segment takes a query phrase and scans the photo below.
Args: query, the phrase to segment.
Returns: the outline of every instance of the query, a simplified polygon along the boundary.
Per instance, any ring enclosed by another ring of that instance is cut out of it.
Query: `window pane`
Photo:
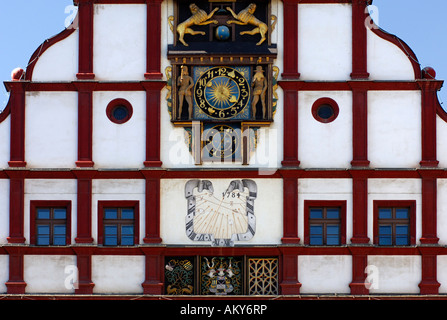
[[[392,233],[392,226],[390,225],[382,225],[380,226],[379,227],[379,234],[380,236],[385,235],[391,235]]]
[[[339,233],[339,226],[337,225],[328,225],[326,230],[328,235],[338,235]]]
[[[379,211],[379,219],[391,219],[392,217],[392,209],[390,208],[380,208]]]
[[[38,235],[37,238],[37,245],[49,245],[49,235],[42,236]]]
[[[108,208],[104,209],[104,219],[117,219],[118,217],[118,213],[117,209],[111,208]]]
[[[134,210],[131,208],[124,208],[123,210],[122,208],[121,215],[121,219],[134,219]]]
[[[134,237],[132,236],[122,236],[121,241],[121,245],[134,245]]]
[[[322,225],[311,225],[310,228],[310,235],[321,235],[323,234],[323,230]]]
[[[397,225],[396,228],[396,235],[408,235],[408,226],[406,225]]]
[[[49,235],[50,233],[50,226],[48,225],[38,225],[37,228],[37,235]]]
[[[134,234],[133,230],[134,230],[133,226],[122,226],[121,229],[121,234],[124,235],[132,235]]]
[[[391,236],[381,236],[383,235],[379,236],[379,245],[392,245],[392,240]]]
[[[66,233],[66,227],[63,225],[54,225],[53,230],[54,235],[65,235]]]
[[[339,237],[338,235],[327,235],[327,240],[326,238],[327,245],[338,245],[340,244]]]
[[[329,219],[339,219],[340,216],[339,213],[340,210],[337,208],[328,208],[326,213],[327,215],[326,217]]]
[[[396,218],[399,219],[408,219],[409,216],[408,211],[410,211],[406,208],[397,208],[396,211]]]
[[[113,225],[108,225],[107,227],[106,225],[104,231],[105,235],[117,235],[117,226]]]
[[[310,218],[313,219],[319,219],[323,218],[323,210],[321,209],[310,209]]]
[[[408,236],[404,235],[406,236],[396,236],[396,245],[409,245],[409,241]]]
[[[53,238],[53,245],[65,245],[66,243],[66,239],[65,235],[54,235]]]
[[[312,236],[311,234],[310,239],[310,245],[323,245],[323,237],[321,236]]]
[[[38,209],[37,210],[37,219],[49,219],[50,217],[50,209],[46,208],[40,208]]]
[[[104,239],[104,245],[117,245],[117,237],[115,236],[105,236]]]
[[[55,208],[54,211],[54,219],[66,219],[66,209],[64,208]]]

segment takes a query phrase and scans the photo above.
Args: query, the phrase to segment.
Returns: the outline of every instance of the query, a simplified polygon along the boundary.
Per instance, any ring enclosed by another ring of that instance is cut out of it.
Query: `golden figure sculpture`
[[[266,109],[265,98],[267,87],[267,82],[266,78],[263,73],[263,70],[261,66],[257,66],[256,69],[255,73],[253,77],[252,86],[253,90],[252,111],[252,117],[256,119],[256,113],[257,109],[256,107],[259,101],[260,100],[261,100],[262,108],[262,115],[263,113],[262,119],[265,119]]]
[[[192,77],[189,76],[189,72],[187,66],[181,66],[181,74],[177,80],[177,86],[180,87],[178,91],[179,106],[178,119],[182,119],[181,118],[183,107],[183,101],[186,100],[188,104],[188,110],[189,118],[187,119],[192,119],[192,88],[194,84]]]
[[[214,14],[219,8],[215,8],[209,15],[203,10],[199,8],[196,4],[192,3],[189,7],[192,14],[192,16],[177,26],[177,31],[179,35],[179,40],[183,45],[188,46],[188,45],[184,40],[184,35],[187,34],[195,35],[199,34],[203,35],[206,33],[202,31],[195,31],[189,27],[193,25],[207,25],[212,23],[216,24],[219,22],[216,20],[210,20]]]
[[[261,40],[256,44],[258,45],[262,44],[266,39],[266,35],[269,30],[268,26],[263,22],[259,20],[253,15],[256,9],[256,4],[250,3],[248,7],[241,11],[237,14],[229,7],[226,8],[232,15],[236,20],[227,20],[227,24],[235,23],[241,25],[245,25],[250,24],[256,26],[256,28],[250,31],[244,31],[239,34],[243,35],[245,34],[254,35],[258,33],[261,35]],[[272,29],[276,23],[276,16],[274,22]]]

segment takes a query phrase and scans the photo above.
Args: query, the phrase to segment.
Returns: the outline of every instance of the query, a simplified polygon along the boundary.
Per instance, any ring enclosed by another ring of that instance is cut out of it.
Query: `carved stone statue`
[[[262,115],[263,113],[262,119],[265,119],[266,113],[266,106],[265,99],[267,87],[267,82],[266,78],[263,73],[263,70],[261,66],[257,66],[255,73],[253,77],[252,86],[253,93],[252,108],[252,118],[256,118],[257,105],[260,99],[261,100],[262,108]]]
[[[178,119],[182,119],[181,118],[183,107],[183,103],[185,99],[188,104],[188,109],[189,119],[192,119],[192,107],[193,109],[192,100],[192,88],[194,84],[192,77],[189,76],[189,72],[187,66],[181,66],[181,74],[177,80],[177,85],[179,88],[178,92],[179,108],[178,115]]]

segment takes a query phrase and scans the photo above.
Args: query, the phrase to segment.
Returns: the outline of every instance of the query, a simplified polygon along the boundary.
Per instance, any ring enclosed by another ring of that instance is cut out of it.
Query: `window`
[[[312,110],[312,114],[315,119],[320,122],[325,123],[329,123],[333,121],[337,118],[339,113],[339,109],[338,105],[333,99],[327,98],[321,98],[317,100],[313,103]]]
[[[406,246],[415,244],[415,201],[374,201],[374,243],[381,246]]]
[[[62,246],[70,244],[71,216],[71,201],[31,201],[30,206],[30,240],[31,244],[42,246],[48,246],[52,245],[57,246]]]
[[[124,99],[115,99],[109,103],[106,109],[106,113],[109,120],[117,124],[122,124],[128,121],[132,117],[133,111],[132,105],[126,100]]]
[[[139,236],[138,232],[139,210],[138,201],[100,201],[98,207],[98,243],[101,243],[106,246],[130,246],[135,245],[138,241]]]
[[[306,200],[304,202],[305,236],[305,244],[310,245],[333,246],[346,244],[346,230],[345,226],[346,214],[346,201],[322,201]]]

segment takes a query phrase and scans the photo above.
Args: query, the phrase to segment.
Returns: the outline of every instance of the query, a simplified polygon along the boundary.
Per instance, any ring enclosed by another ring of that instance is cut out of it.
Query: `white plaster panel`
[[[421,213],[422,200],[421,189],[422,187],[420,179],[368,179],[368,236],[372,242],[373,236],[373,224],[374,200],[416,200],[416,243],[419,244],[422,230],[422,211]]]
[[[349,285],[352,280],[352,256],[299,256],[298,258],[298,278],[301,284],[300,293],[307,294],[350,294],[350,289]]]
[[[69,277],[73,275],[72,271],[66,273],[66,267],[68,267],[67,271],[76,267],[76,256],[62,255],[24,255],[24,280],[27,284],[25,288],[25,293],[74,293],[74,289],[70,284],[69,280],[65,280]]]
[[[136,180],[138,179],[96,179],[92,181],[92,236],[95,242],[97,241],[98,229],[98,201],[125,201],[130,200],[135,201],[139,201],[139,229],[140,243],[143,243],[143,239],[145,235],[145,179]]]
[[[436,129],[437,129],[436,133],[437,135],[436,139],[437,145],[436,144],[437,150],[437,159],[439,162],[439,167],[443,168],[447,168],[447,123],[438,116],[437,115],[436,124]]]
[[[92,282],[96,284],[93,289],[93,293],[113,294],[119,294],[142,293],[143,289],[141,285],[145,280],[145,256],[123,256],[115,255],[111,256],[95,255],[92,258]]]
[[[257,197],[254,203],[254,214],[256,218],[256,232],[253,238],[247,241],[236,241],[236,245],[277,244],[281,243],[283,228],[282,219],[283,215],[282,196],[283,198],[282,179],[253,179],[257,185]],[[160,208],[161,212],[160,233],[165,244],[198,245],[203,245],[208,246],[212,243],[205,241],[192,241],[187,237],[185,223],[187,212],[187,200],[185,197],[185,183],[190,180],[178,179],[170,179],[168,180],[161,180],[161,201]],[[228,187],[232,179],[209,179],[213,184],[215,197],[220,198],[222,194]]]
[[[298,179],[298,236],[302,241],[304,238],[304,200],[329,200],[346,201],[346,240],[348,244],[352,236],[352,183],[351,179]]]
[[[71,81],[76,79],[76,74],[78,71],[78,53],[79,31],[77,30],[66,38],[48,48],[39,58],[34,68],[32,80],[35,81]]]
[[[439,238],[439,245],[447,245],[447,195],[447,179],[438,179],[437,182],[437,235]]]
[[[370,289],[370,294],[384,294],[391,293],[395,294],[399,293],[406,294],[418,294],[420,290],[418,286],[421,281],[421,256],[373,256],[368,256],[368,265],[373,271],[371,274],[372,277],[375,272],[373,284],[375,284]]]
[[[298,17],[298,61],[300,76],[301,80],[345,80],[350,79],[350,75],[352,71],[352,9],[350,4],[299,4]]]
[[[9,276],[9,255],[0,255],[0,293],[6,293],[7,291],[6,285],[5,284],[7,280],[8,282]]]
[[[10,184],[8,179],[0,179],[0,244],[7,244],[7,239],[6,239],[9,235],[9,190]]]
[[[414,70],[410,61],[406,54],[398,47],[394,44],[374,34],[371,30],[367,28],[367,68],[370,75],[370,79],[375,80],[414,80]]]
[[[94,6],[95,10],[94,17],[94,55],[93,59],[94,71],[97,80],[143,80],[146,69],[146,18],[147,14],[146,5],[140,4],[98,4]]]
[[[146,94],[143,92],[104,92],[100,91],[93,94],[93,160],[97,168],[138,168],[142,167],[145,160],[146,150]],[[126,99],[132,105],[133,111],[132,117],[126,123],[120,124],[113,123],[107,116],[106,111],[108,104],[113,100],[118,98]]]
[[[447,293],[447,256],[445,255],[438,255],[437,258],[437,280],[440,284],[439,291],[440,294],[444,294]]]
[[[418,167],[421,160],[421,95],[420,91],[368,91],[368,155],[371,167],[392,168],[414,168]]]
[[[78,131],[77,122],[78,115],[77,94],[72,92],[29,92],[26,96],[25,137],[25,150],[27,166],[31,168],[66,168],[73,167],[77,157],[77,135]]]
[[[26,243],[29,243],[30,239],[30,201],[37,200],[52,200],[71,201],[71,243],[73,243],[76,236],[77,216],[77,180],[61,179],[25,179],[24,212],[24,234],[26,239]]]
[[[350,167],[350,163],[352,159],[352,93],[347,91],[335,92],[306,92],[300,91],[298,96],[299,98],[298,107],[298,153],[301,167],[306,168],[345,168]],[[333,122],[327,123],[322,123],[316,120],[312,114],[312,106],[316,100],[327,97],[334,100],[339,106],[339,115]]]
[[[10,126],[11,120],[10,122],[11,117],[9,115],[4,121],[0,123],[0,168],[6,168],[10,165],[8,165],[8,161],[10,160],[10,136],[11,138],[10,132],[11,128]]]

